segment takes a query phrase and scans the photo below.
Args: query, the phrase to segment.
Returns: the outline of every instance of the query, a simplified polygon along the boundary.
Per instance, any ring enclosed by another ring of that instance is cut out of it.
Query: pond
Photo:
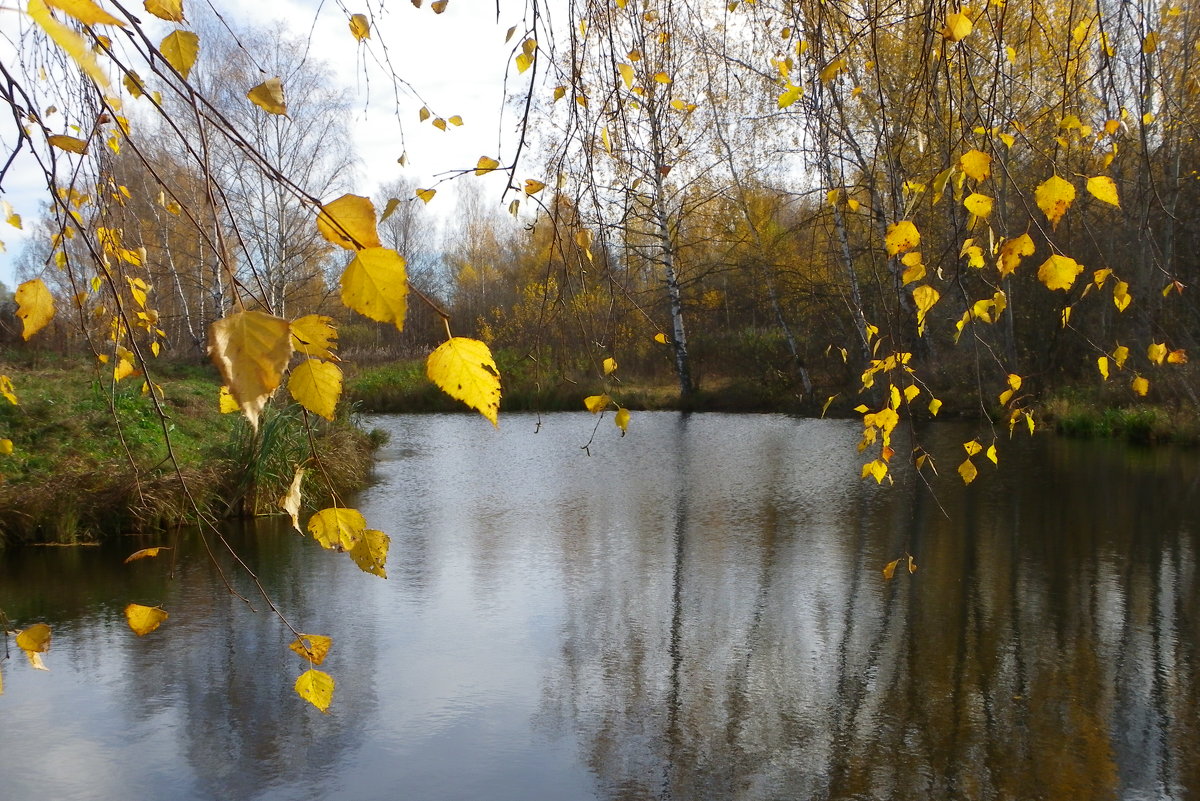
[[[0,666],[0,798],[71,799],[408,799],[414,801],[572,799],[1180,799],[1200,793],[1200,599],[1196,564],[1200,524],[1200,459],[1194,451],[1001,434],[999,470],[978,454],[979,479],[966,488],[954,472],[975,429],[945,423],[922,432],[922,441],[942,457],[930,487],[901,469],[893,486],[861,480],[857,424],[762,415],[639,413],[624,438],[606,417],[586,452],[596,418],[586,414],[505,415],[499,430],[471,416],[382,416],[368,422],[390,432],[374,485],[357,500],[370,525],[392,535],[387,581],[371,576],[274,519],[228,528],[226,535],[297,629],[335,638],[325,669],[338,681],[331,714],[322,716],[291,690],[304,664],[286,648],[291,638],[227,555],[209,561],[195,536],[122,540],[99,547],[13,549],[0,556],[0,606],[18,627],[43,619],[55,629],[46,672],[33,671],[16,649]],[[140,640],[128,630],[121,610],[130,602],[164,605],[171,617],[158,631]],[[157,559],[121,564],[137,547],[176,544]],[[882,566],[908,553],[918,569],[884,580]],[[222,574],[250,603],[231,595]]]

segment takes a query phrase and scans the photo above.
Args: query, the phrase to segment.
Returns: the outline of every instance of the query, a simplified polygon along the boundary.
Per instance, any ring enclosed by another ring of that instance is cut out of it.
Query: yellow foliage
[[[973,29],[972,23],[969,17],[966,13],[952,13],[947,15],[946,23],[941,32],[943,37],[949,41],[956,42],[960,41],[971,33]]]
[[[314,665],[320,665],[325,660],[332,646],[332,638],[323,635],[307,634],[300,634],[298,638],[289,645],[289,649]]]
[[[310,357],[294,368],[288,382],[288,391],[303,408],[332,421],[342,389],[342,371],[333,363]]]
[[[356,41],[360,41],[370,38],[370,27],[368,19],[364,14],[357,13],[350,16],[349,28]]]
[[[82,38],[74,31],[57,20],[50,12],[43,0],[29,0],[27,11],[29,15],[63,51],[67,53],[90,78],[101,88],[108,88],[108,80],[95,57]]]
[[[289,515],[293,528],[299,533],[303,534],[299,524],[299,513],[301,506],[301,488],[305,469],[298,465],[295,470],[293,478],[286,493],[278,501],[278,506]]]
[[[302,353],[311,358],[315,358],[336,361],[338,357],[332,352],[336,348],[337,331],[330,316],[311,314],[298,318],[290,323],[293,348],[296,352]]]
[[[14,299],[18,306],[16,314],[22,321],[23,326],[22,335],[26,341],[48,324],[54,316],[54,300],[49,290],[41,279],[32,279],[19,285],[14,295]]]
[[[311,669],[300,675],[295,684],[295,690],[300,697],[310,703],[323,713],[327,713],[332,701],[335,684],[333,677],[319,670]],[[436,8],[440,4],[444,10],[446,0],[440,0],[432,5]]]
[[[615,424],[622,432],[623,437],[627,431],[630,415],[629,411],[623,407],[618,407],[614,419]]]
[[[1047,217],[1053,227],[1055,227],[1074,201],[1076,194],[1074,185],[1056,175],[1053,175],[1035,189],[1035,199],[1038,206]]]
[[[495,170],[499,167],[499,162],[495,159],[485,156],[481,156],[478,161],[474,173],[477,176],[481,176]]]
[[[1086,186],[1088,192],[1100,201],[1119,208],[1120,206],[1117,188],[1113,179],[1107,176],[1095,176],[1088,179]]]
[[[156,630],[169,616],[166,611],[158,607],[152,607],[131,603],[125,608],[124,612],[129,626],[138,637],[144,636]]]
[[[150,13],[160,18],[168,21],[180,23],[184,21],[183,0],[144,0],[144,7]]]
[[[164,38],[159,46],[160,51],[172,67],[186,80],[199,54],[199,38],[195,33],[184,30],[177,30]]]
[[[497,426],[501,392],[500,376],[487,344],[478,340],[460,337],[454,337],[442,344],[429,355],[427,362],[427,374],[431,381],[450,396],[467,404]]]
[[[1038,277],[1049,290],[1069,290],[1077,277],[1085,268],[1072,258],[1055,254],[1050,256],[1039,268]]]
[[[921,285],[913,289],[913,299],[917,309],[917,330],[919,335],[923,334],[925,323],[925,319],[928,312],[938,301],[940,297],[940,293],[935,289],[928,285]]]
[[[348,550],[354,547],[362,537],[366,528],[365,519],[358,510],[344,507],[333,507],[321,510],[313,514],[308,521],[307,528],[309,532],[324,548]]]
[[[267,112],[276,115],[287,116],[287,110],[281,78],[276,76],[266,80],[248,91],[247,98],[257,106]]]
[[[986,180],[990,175],[991,156],[975,148],[961,155],[957,165],[967,176],[978,182]]]
[[[346,194],[322,206],[316,221],[318,230],[327,241],[349,250],[358,250],[381,247],[376,225],[376,213],[372,202],[367,198],[350,194]]]
[[[259,311],[236,313],[212,324],[209,333],[209,355],[221,374],[226,387],[253,427],[257,429],[258,417],[270,396],[279,385],[292,352],[291,333],[288,321]]]
[[[343,273],[341,280],[341,298],[344,305],[373,320],[394,324],[399,330],[403,329],[407,308],[407,276],[404,259],[393,250],[379,247],[372,247],[359,251]]]
[[[65,151],[83,155],[87,153],[88,143],[85,141],[75,137],[66,135],[49,135],[46,140],[53,146]]]
[[[893,256],[909,251],[918,246],[920,242],[920,235],[915,225],[911,221],[903,220],[888,226],[885,238],[885,243],[888,255]]]
[[[163,546],[156,546],[138,550],[129,556],[124,561],[125,564],[142,559],[157,557],[161,551],[170,549],[169,547]]]
[[[385,567],[391,539],[384,533],[377,530],[365,529],[361,538],[348,552],[351,558],[362,571],[387,579]]]
[[[597,414],[604,410],[611,402],[611,398],[606,394],[589,396],[584,399],[584,404],[586,409],[593,414]]]

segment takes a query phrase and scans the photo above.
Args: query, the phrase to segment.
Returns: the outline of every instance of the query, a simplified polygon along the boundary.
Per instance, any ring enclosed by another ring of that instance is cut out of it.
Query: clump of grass
[[[1052,397],[1045,403],[1043,414],[1062,435],[1081,438],[1116,438],[1143,445],[1165,442],[1200,443],[1200,416],[1194,408],[1184,404],[1161,406],[1142,404],[1122,406],[1104,404],[1103,399],[1078,391],[1065,391]]]

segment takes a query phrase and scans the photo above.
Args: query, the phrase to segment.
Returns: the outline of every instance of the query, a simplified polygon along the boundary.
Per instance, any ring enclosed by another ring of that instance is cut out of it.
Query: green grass
[[[218,516],[275,512],[274,503],[290,483],[296,463],[311,462],[310,434],[300,410],[277,397],[265,413],[258,433],[254,433],[241,415],[220,415],[217,402],[220,383],[215,372],[208,367],[156,365],[155,383],[161,388],[161,417],[141,377],[130,377],[113,386],[108,367],[64,359],[31,366],[0,365],[0,373],[11,377],[20,405],[0,402],[0,437],[12,440],[13,453],[0,456],[0,542],[70,542],[92,540],[112,533],[174,525],[196,519],[196,504],[203,513]],[[304,490],[310,504],[328,499],[327,477],[337,493],[361,487],[370,471],[373,446],[368,436],[343,419],[331,423],[309,416],[311,436],[325,470],[313,470]]]
[[[1044,415],[1061,435],[1082,438],[1111,438],[1122,439],[1137,444],[1150,444],[1172,442],[1200,444],[1200,415],[1195,408],[1185,404],[1171,405],[1107,405],[1105,399],[1088,390],[1072,389],[1060,392],[1051,397],[1044,406]]]

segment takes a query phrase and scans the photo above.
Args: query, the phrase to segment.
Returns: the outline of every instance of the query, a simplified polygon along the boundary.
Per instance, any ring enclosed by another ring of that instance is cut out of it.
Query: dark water
[[[591,415],[549,415],[535,436],[533,416],[507,415],[500,431],[467,416],[388,417],[374,421],[393,435],[378,467],[379,482],[359,500],[370,525],[393,536],[387,582],[271,521],[228,535],[298,629],[335,637],[326,668],[338,681],[332,714],[324,717],[295,696],[290,686],[302,668],[279,621],[231,596],[192,536],[175,551],[176,578],[166,576],[172,557],[121,565],[128,552],[155,542],[129,540],[100,548],[14,550],[0,556],[0,606],[18,627],[43,619],[55,628],[48,672],[34,672],[17,651],[0,665],[0,799],[80,799],[471,799],[1181,799],[1200,796],[1200,597],[1197,585],[1200,461],[1195,453],[1026,437],[1001,446],[1001,471],[976,457],[982,477],[965,490],[955,474],[965,430],[936,427],[924,436],[944,453],[934,495],[907,475],[883,489],[859,479],[856,425],[768,416],[677,415],[636,414],[626,439],[605,419],[588,458],[579,448],[591,435]],[[128,601],[163,605],[172,616],[159,632],[138,640],[120,611]],[[908,550],[920,569],[885,583],[879,569]],[[249,597],[252,585],[222,558],[228,579]]]

